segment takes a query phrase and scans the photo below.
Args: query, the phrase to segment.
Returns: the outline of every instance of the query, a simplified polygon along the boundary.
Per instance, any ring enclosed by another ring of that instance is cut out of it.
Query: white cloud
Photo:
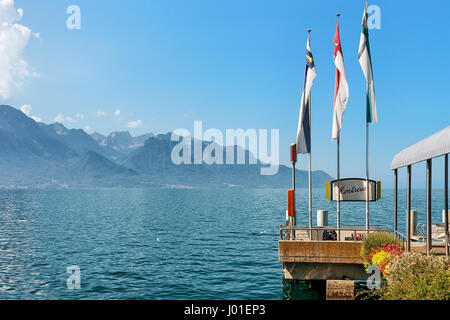
[[[98,110],[96,114],[98,117],[102,117],[106,115],[106,113],[104,111],[100,110]]]
[[[136,120],[138,121],[134,121],[128,122],[127,127],[129,128],[133,128],[131,129],[137,128],[143,125],[143,122],[140,120]]]
[[[92,132],[92,128],[89,126],[87,125],[84,127],[85,131],[89,133],[90,132]]]
[[[42,119],[38,117],[34,116],[31,114],[32,110],[32,105],[30,104],[26,104],[21,107],[20,108],[21,111],[26,115],[31,118],[35,121],[38,122],[42,122]]]
[[[61,124],[65,122],[69,122],[72,123],[77,121],[70,117],[65,117],[62,113],[58,113],[58,114],[54,119],[55,122],[61,123]]]
[[[27,104],[23,105],[20,109],[25,115],[30,116],[31,116],[32,105],[30,104]]]
[[[16,90],[20,90],[28,79],[37,76],[37,73],[32,70],[22,55],[24,50],[28,43],[30,38],[33,33],[29,28],[18,23],[23,16],[23,9],[15,9],[14,4],[14,0],[0,0],[0,97],[4,99],[9,99]]]
[[[62,115],[64,114],[59,113],[54,119],[55,122],[63,123],[65,119],[66,118]]]
[[[78,113],[76,113],[75,116],[75,118],[82,119],[84,119],[84,114]]]
[[[38,117],[32,116],[31,117],[32,119],[37,122],[42,122],[42,119]]]
[[[22,18],[24,13],[23,9],[19,8],[18,10],[17,8],[17,13],[20,18]],[[9,1],[8,0],[4,1],[1,1],[7,4],[11,3],[12,6],[14,6],[14,0],[10,1],[12,0]]]
[[[114,113],[115,116],[119,116],[121,114],[121,110],[119,109],[117,109]]]

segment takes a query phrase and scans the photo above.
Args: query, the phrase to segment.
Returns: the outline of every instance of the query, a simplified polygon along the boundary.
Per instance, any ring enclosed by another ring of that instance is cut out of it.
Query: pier
[[[357,280],[362,280],[367,279],[367,274],[364,269],[362,258],[360,254],[362,246],[362,241],[342,240],[330,241],[322,240],[322,236],[325,231],[338,229],[335,227],[298,227],[288,228],[281,226],[280,230],[279,253],[279,261],[283,263],[283,268],[286,279],[303,280],[342,280],[346,279]],[[362,228],[340,227],[341,239],[349,239],[357,233],[364,236],[366,231]],[[369,232],[389,232],[388,229],[372,227]]]
[[[361,251],[363,244],[362,240],[343,240],[337,241],[319,240],[320,235],[329,230],[337,230],[337,227],[295,227],[291,228],[280,226],[280,239],[278,243],[279,253],[279,260],[282,264],[285,279],[317,282],[326,281],[326,294],[327,300],[345,300],[354,298],[354,281],[367,280],[370,275],[366,272],[361,255]],[[357,233],[364,238],[366,234],[365,228],[340,227],[341,239],[349,239]],[[411,242],[410,251],[426,254],[428,246],[425,242]],[[433,242],[431,246],[434,255],[445,255],[445,246],[440,242]],[[391,232],[387,229],[380,227],[371,227],[369,232]],[[313,235],[312,240],[309,234]]]
[[[280,239],[278,243],[279,257],[286,279],[309,281],[326,281],[327,300],[351,299],[355,296],[351,289],[355,280],[367,280],[369,275],[364,268],[361,252],[363,241],[369,233],[380,232],[393,233],[403,245],[406,251],[416,252],[428,255],[449,255],[448,194],[448,154],[450,150],[450,126],[402,151],[394,157],[391,166],[395,176],[395,197],[393,205],[393,232],[388,227],[374,227],[316,226],[297,226],[293,196],[288,199],[288,217],[295,217],[287,221],[286,225],[280,225]],[[411,194],[411,165],[423,161],[427,161],[427,208],[423,236],[413,235],[412,229],[419,227],[412,225]],[[443,199],[443,223],[433,223],[431,217],[431,174],[432,158],[444,157],[444,177],[445,199]],[[406,214],[407,220],[406,235],[401,234],[398,230],[398,169],[406,166],[408,170],[407,209]]]

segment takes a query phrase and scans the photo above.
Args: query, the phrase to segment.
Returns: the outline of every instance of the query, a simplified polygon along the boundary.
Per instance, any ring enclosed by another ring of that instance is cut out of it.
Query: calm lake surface
[[[283,281],[282,267],[278,261],[277,246],[280,225],[284,222],[286,206],[286,191],[279,189],[93,189],[89,190],[36,190],[0,191],[0,299],[288,299],[317,299],[319,294],[303,283],[298,284],[294,292],[289,282]],[[371,225],[393,227],[393,190],[383,190],[382,201],[371,205]],[[365,226],[365,203],[343,203],[341,218],[343,225]],[[319,209],[330,210],[329,223],[336,221],[335,204],[327,201],[322,189],[313,192],[313,212]],[[419,222],[425,222],[426,190],[413,190],[412,209],[419,210]],[[67,266],[79,266],[81,273],[81,290],[67,289]],[[443,190],[433,190],[433,222],[441,222],[444,202]],[[307,224],[307,190],[298,190],[296,199],[300,223]],[[402,190],[399,196],[399,228],[404,232],[406,191]]]

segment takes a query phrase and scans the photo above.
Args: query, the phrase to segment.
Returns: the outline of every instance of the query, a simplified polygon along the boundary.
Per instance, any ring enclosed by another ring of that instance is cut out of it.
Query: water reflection
[[[325,281],[301,281],[282,278],[282,300],[323,300],[325,297]]]

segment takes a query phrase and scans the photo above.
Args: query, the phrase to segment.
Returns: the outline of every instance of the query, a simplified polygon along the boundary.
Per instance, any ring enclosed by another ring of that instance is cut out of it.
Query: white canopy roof
[[[450,125],[444,129],[436,133],[405,149],[400,152],[393,158],[390,169],[392,170],[396,169],[417,163],[425,160],[437,157],[450,153]]]

